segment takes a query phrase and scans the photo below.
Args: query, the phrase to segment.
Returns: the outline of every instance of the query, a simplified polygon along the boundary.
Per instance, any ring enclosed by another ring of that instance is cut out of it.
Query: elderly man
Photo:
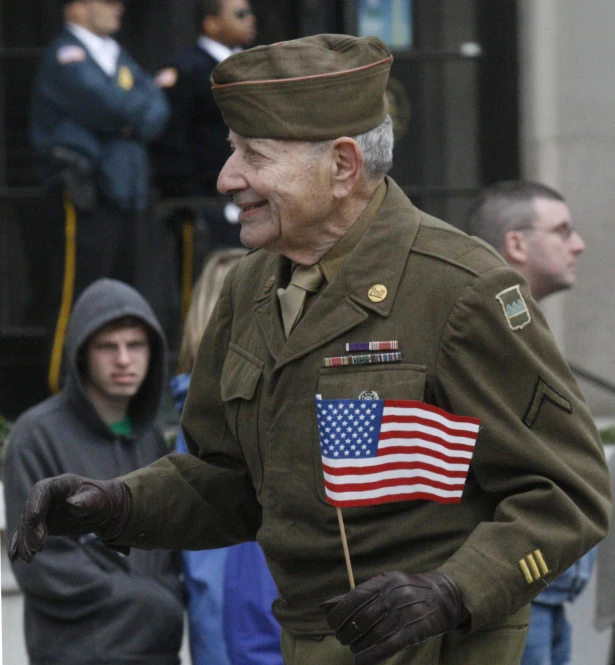
[[[385,93],[392,56],[380,39],[320,35],[248,50],[230,57],[213,71],[214,94],[229,127],[233,153],[220,173],[218,185],[241,209],[242,241],[253,249],[229,275],[199,350],[182,422],[191,455],[171,456],[122,478],[80,489],[83,479],[73,476],[70,485],[51,479],[36,488],[26,505],[22,525],[11,537],[10,556],[29,560],[43,547],[47,530],[71,530],[75,510],[113,547],[215,547],[258,538],[280,592],[273,609],[282,626],[283,655],[287,665],[455,664],[517,664],[522,654],[531,598],[606,534],[610,513],[609,481],[600,441],[587,407],[526,286],[495,252],[450,226],[417,210],[386,173],[391,164],[392,134]],[[372,418],[339,419],[345,410],[379,410],[380,440],[358,447],[339,441],[344,436],[372,437]],[[344,469],[335,464],[323,477],[322,457],[332,448],[362,458]],[[320,447],[318,417],[323,403],[338,411],[320,430],[334,441]],[[470,438],[453,432],[475,432],[480,427],[472,458]],[[387,454],[380,470],[364,478],[372,463]],[[342,543],[337,519],[342,512],[347,540]],[[337,489],[349,507],[336,513]],[[350,573],[360,584],[348,593]]]

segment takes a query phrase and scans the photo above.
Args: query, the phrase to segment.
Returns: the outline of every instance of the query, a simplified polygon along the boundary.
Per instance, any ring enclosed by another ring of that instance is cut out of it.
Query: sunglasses
[[[250,9],[241,9],[233,12],[234,16],[239,19],[243,19],[249,16],[253,16],[254,12]]]

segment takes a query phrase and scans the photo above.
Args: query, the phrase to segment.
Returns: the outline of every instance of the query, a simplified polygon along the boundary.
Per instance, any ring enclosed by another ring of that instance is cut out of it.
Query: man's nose
[[[222,194],[228,195],[235,191],[240,191],[246,188],[247,184],[244,177],[242,176],[237,164],[237,159],[234,152],[227,160],[220,171],[217,181],[217,189]]]
[[[116,361],[118,364],[125,365],[130,362],[130,353],[128,347],[124,345],[119,345],[116,356]]]
[[[570,241],[570,248],[573,253],[579,255],[584,252],[586,246],[584,241],[579,233],[573,230]]]

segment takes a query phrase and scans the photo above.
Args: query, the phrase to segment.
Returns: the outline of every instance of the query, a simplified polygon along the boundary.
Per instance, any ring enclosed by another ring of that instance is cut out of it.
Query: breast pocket
[[[424,397],[426,377],[426,366],[411,364],[384,364],[376,366],[355,366],[324,368],[319,369],[319,393],[323,399],[357,399],[361,398],[382,399],[401,399],[422,401]]]
[[[318,394],[324,399],[356,399],[411,400],[424,401],[426,378],[426,366],[411,364],[384,364],[375,366],[352,366],[328,368],[320,368],[319,375]],[[317,491],[322,500],[326,502],[320,447],[316,447],[315,471]]]
[[[221,379],[221,395],[224,402],[227,421],[229,426],[240,446],[248,469],[256,489],[260,492],[262,480],[262,457],[259,442],[259,400],[264,363],[244,349],[231,342],[224,364]]]

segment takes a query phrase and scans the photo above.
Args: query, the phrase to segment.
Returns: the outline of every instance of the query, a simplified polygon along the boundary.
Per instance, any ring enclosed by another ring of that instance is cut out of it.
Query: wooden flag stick
[[[341,510],[338,506],[336,508],[343,547],[346,563],[350,585],[351,590],[355,588],[354,578],[350,558],[343,519]]]

